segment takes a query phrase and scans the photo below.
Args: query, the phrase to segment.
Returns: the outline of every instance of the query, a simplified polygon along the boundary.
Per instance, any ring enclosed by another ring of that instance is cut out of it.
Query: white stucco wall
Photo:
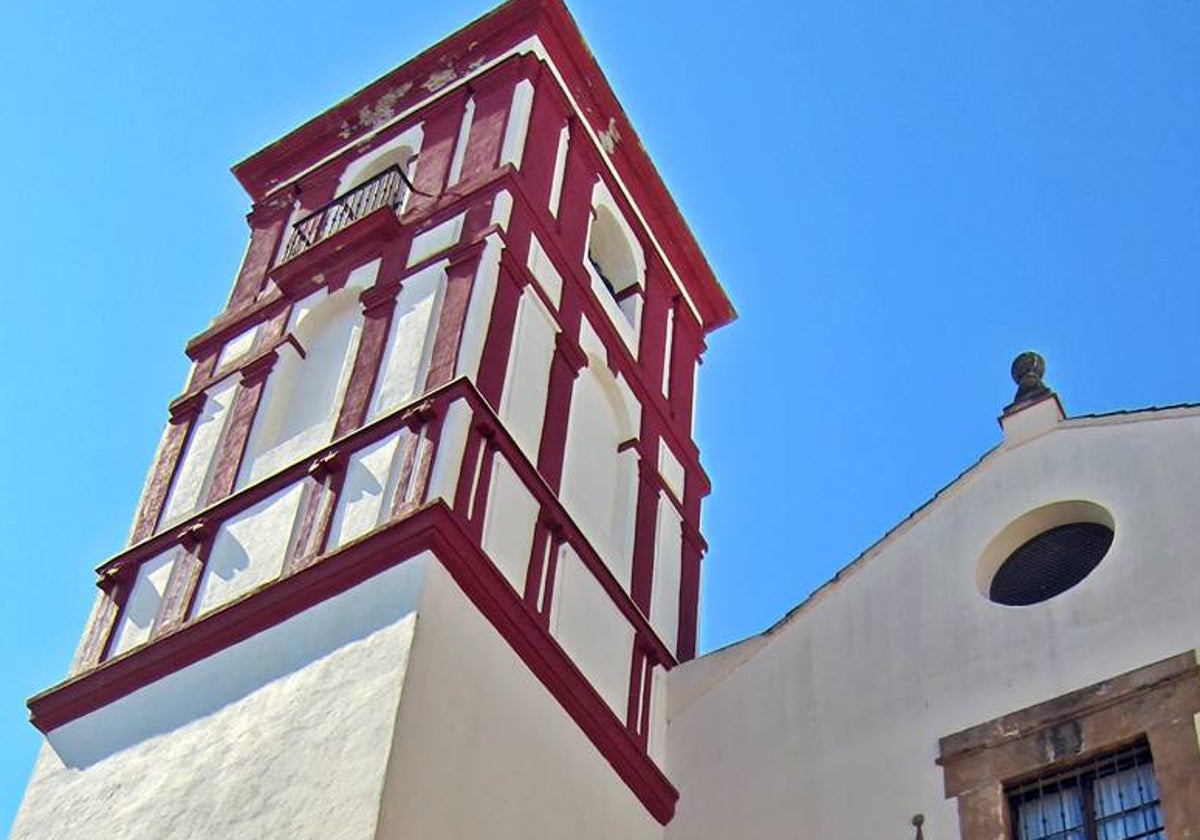
[[[414,558],[233,647],[178,672],[52,732],[42,750],[11,836],[15,840],[126,840],[210,840],[214,838],[340,838],[366,840],[374,837],[384,773],[416,623],[415,609],[428,558]]]
[[[379,840],[434,838],[441,840],[527,840],[531,838],[570,838],[574,840],[649,840],[663,837],[661,828],[538,680],[441,568],[432,564],[421,608],[420,625],[410,660],[381,810]]]
[[[957,804],[944,798],[942,772],[935,762],[940,737],[1200,645],[1200,575],[1195,574],[1200,531],[1195,511],[1200,491],[1200,418],[1166,414],[1135,422],[1128,418],[1072,421],[1019,447],[1000,450],[820,592],[743,660],[727,661],[726,676],[708,685],[708,656],[683,666],[669,676],[672,712],[668,733],[668,771],[681,792],[681,806],[667,836],[692,840],[788,836],[854,840],[866,837],[912,837],[911,816],[924,813],[926,838],[958,837]],[[985,546],[1004,526],[1032,508],[1071,499],[1091,500],[1109,509],[1115,521],[1116,538],[1106,559],[1077,587],[1033,607],[1003,607],[988,601],[977,587],[976,568]],[[795,562],[804,562],[804,540],[798,531]]]

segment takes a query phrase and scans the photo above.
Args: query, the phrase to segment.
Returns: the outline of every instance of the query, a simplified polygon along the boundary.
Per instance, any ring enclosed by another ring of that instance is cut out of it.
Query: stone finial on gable
[[[1019,353],[1011,365],[1011,375],[1018,388],[1012,402],[1005,407],[999,419],[1003,431],[1006,445],[1013,445],[1032,438],[1049,430],[1066,416],[1058,396],[1042,381],[1045,374],[1045,359],[1033,350]]]

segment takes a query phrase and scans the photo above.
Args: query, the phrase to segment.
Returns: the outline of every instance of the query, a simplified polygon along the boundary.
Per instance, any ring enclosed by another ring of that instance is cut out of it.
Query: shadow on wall
[[[277,680],[302,669],[415,613],[426,570],[432,556],[427,552],[411,558],[337,596],[327,600],[270,629],[155,682],[100,709],[50,732],[46,739],[64,765],[81,770],[148,739],[181,728],[247,696]]]

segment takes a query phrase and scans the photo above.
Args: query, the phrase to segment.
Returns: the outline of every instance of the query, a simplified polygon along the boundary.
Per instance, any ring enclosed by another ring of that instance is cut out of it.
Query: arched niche
[[[278,358],[265,386],[243,463],[239,487],[280,470],[330,441],[352,367],[361,329],[362,315],[357,288],[349,287],[332,294],[321,291],[296,305],[289,328],[289,338],[278,347]]]
[[[638,430],[624,391],[601,359],[589,355],[589,362],[576,379],[572,395],[562,478],[561,498],[567,509],[616,577],[627,587],[630,579],[634,512],[636,498],[637,452],[630,444],[636,437]]]

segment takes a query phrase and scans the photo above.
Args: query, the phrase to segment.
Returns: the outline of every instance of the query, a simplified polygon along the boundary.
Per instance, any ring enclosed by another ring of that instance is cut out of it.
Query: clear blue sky
[[[701,644],[709,650],[767,626],[998,441],[995,415],[1012,394],[1007,367],[1016,351],[1035,347],[1048,357],[1049,377],[1072,414],[1200,399],[1200,5],[1188,0],[1012,0],[773,1],[755,4],[575,0],[573,11],[742,316],[713,338],[701,379],[698,435],[715,488],[704,515],[709,541]],[[245,244],[247,201],[227,167],[489,8],[487,0],[415,3],[246,2],[6,3],[0,9],[0,155],[9,192],[0,206],[3,285],[0,332],[3,558],[0,706],[0,829],[14,814],[38,745],[22,701],[62,678],[94,592],[92,567],[120,549],[171,398],[186,377],[183,343],[220,310]]]

